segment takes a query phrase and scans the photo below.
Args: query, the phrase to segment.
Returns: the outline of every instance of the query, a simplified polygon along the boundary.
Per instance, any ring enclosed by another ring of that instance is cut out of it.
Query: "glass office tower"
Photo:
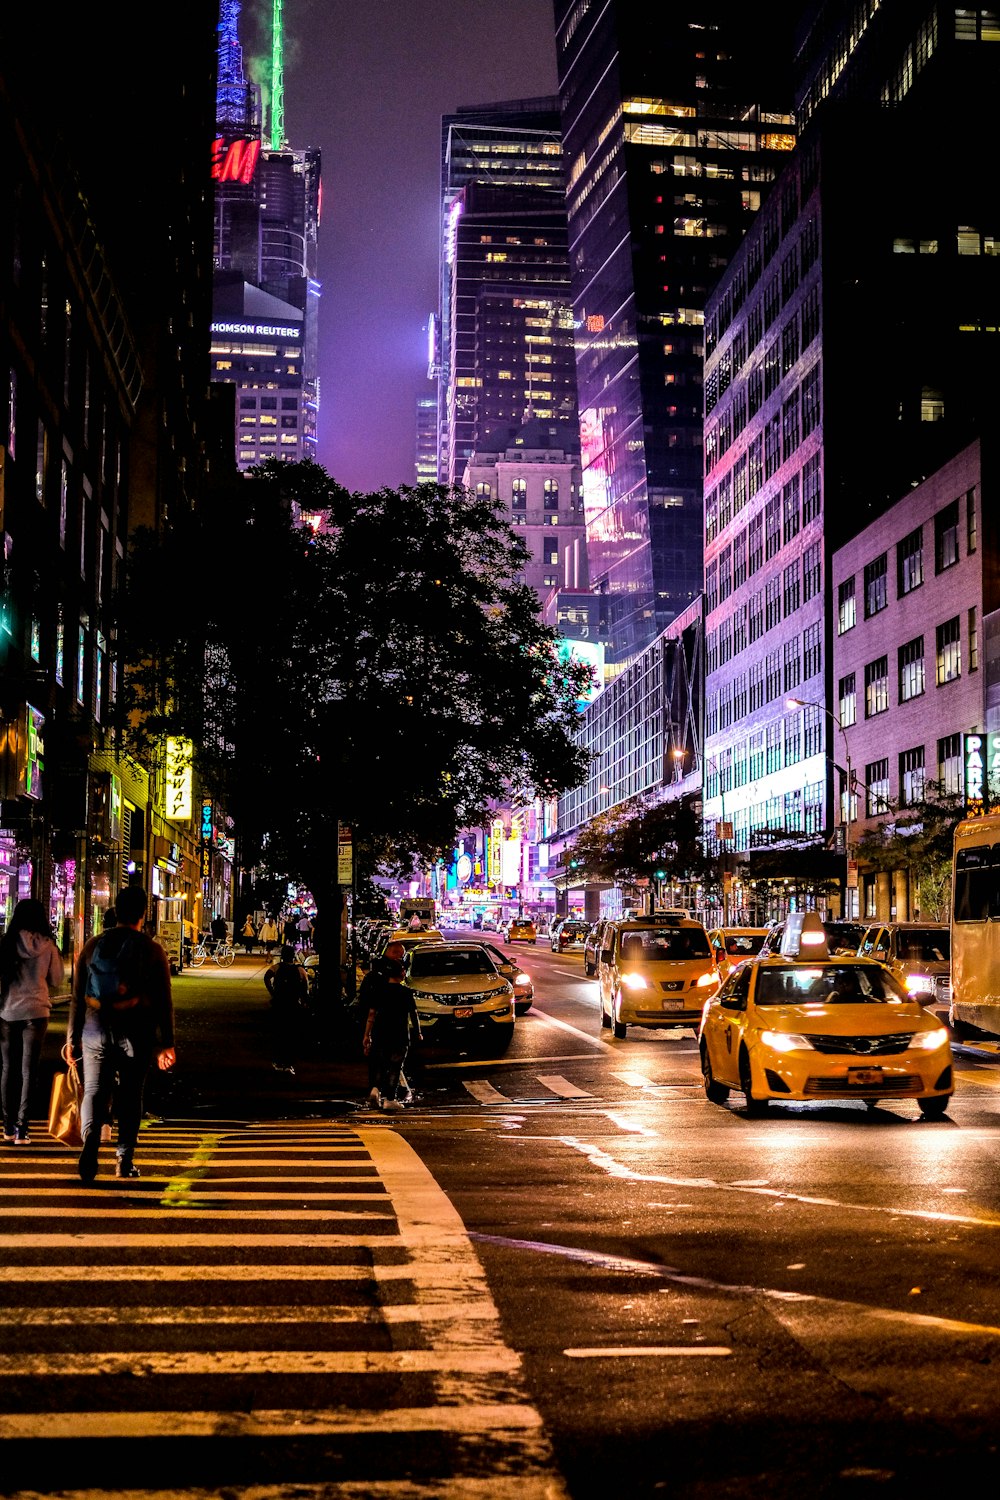
[[[749,20],[734,19],[730,6],[708,3],[652,8],[635,0],[610,0],[600,8],[578,0],[555,0],[556,38],[567,193],[586,522],[592,583],[602,591],[610,659],[623,664],[643,649],[702,590],[702,373],[704,304],[795,141],[790,105],[792,30],[782,5],[772,6],[766,26],[755,12]]]

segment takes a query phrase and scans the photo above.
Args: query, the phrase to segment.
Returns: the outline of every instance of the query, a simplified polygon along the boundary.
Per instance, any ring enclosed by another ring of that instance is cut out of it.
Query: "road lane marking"
[[[551,1137],[588,1157],[592,1164],[612,1177],[648,1184],[678,1188],[746,1193],[795,1204],[836,1208],[840,1210],[948,1224],[965,1224],[979,1227],[1000,1228],[1000,1216],[963,1215],[950,1212],[914,1209],[887,1204],[873,1205],[798,1193],[789,1190],[764,1186],[750,1186],[708,1178],[686,1178],[638,1171],[616,1160],[604,1148],[572,1136]],[[622,1129],[629,1129],[629,1124],[622,1124]],[[648,1135],[656,1132],[644,1131]]]
[[[783,1304],[810,1305],[821,1308],[847,1310],[859,1317],[864,1316],[945,1333],[958,1333],[970,1336],[1000,1337],[1000,1326],[979,1324],[898,1309],[877,1307],[822,1295],[746,1284],[732,1284],[682,1272],[679,1268],[551,1243],[523,1240],[474,1232],[471,1237],[474,1241],[499,1247],[559,1256],[605,1270],[617,1270],[632,1275],[647,1275],[689,1288],[710,1293],[767,1298]]]
[[[520,1371],[519,1354],[498,1344],[483,1349],[472,1343],[456,1343],[435,1349],[375,1351],[355,1350],[286,1350],[270,1348],[257,1351],[128,1351],[93,1350],[81,1355],[65,1351],[49,1354],[0,1355],[0,1393],[5,1377],[15,1381],[38,1378],[214,1377],[296,1375],[460,1374],[472,1378],[495,1374],[507,1375]]]
[[[180,1202],[172,1206],[161,1206],[159,1200],[144,1199],[138,1194],[130,1195],[117,1186],[110,1190],[116,1199],[113,1210],[122,1222],[131,1222],[133,1218],[145,1221],[160,1219],[207,1219],[218,1222],[247,1220],[246,1212],[236,1209],[193,1209]],[[326,1222],[368,1220],[391,1222],[391,1202],[386,1198],[378,1201],[380,1211],[297,1209],[268,1209],[267,1221],[284,1220]],[[64,1216],[58,1207],[0,1207],[0,1218],[51,1218]],[[96,1207],[74,1207],[73,1214],[76,1219],[84,1221],[105,1218],[111,1208],[110,1202]],[[372,1195],[363,1195],[365,1203],[373,1203]],[[124,1200],[118,1199],[121,1192]]]
[[[643,1074],[634,1071],[626,1070],[624,1071],[613,1071],[611,1076],[631,1087],[644,1088],[654,1086],[653,1081]]]
[[[1000,1075],[993,1073],[989,1074],[962,1070],[954,1072],[956,1079],[992,1088],[1000,1088]]]
[[[593,1094],[578,1087],[559,1075],[538,1075],[538,1081],[557,1095],[564,1098],[595,1098]]]
[[[730,1347],[722,1346],[702,1345],[698,1346],[641,1346],[614,1348],[567,1348],[562,1351],[564,1356],[570,1358],[624,1358],[653,1356],[666,1357],[686,1356],[715,1357],[730,1356],[733,1352]]]
[[[526,1404],[476,1404],[462,1409],[436,1406],[425,1408],[382,1408],[366,1411],[355,1408],[232,1411],[46,1412],[0,1414],[0,1438],[57,1439],[89,1438],[134,1440],[137,1432],[152,1438],[280,1437],[285,1439],[333,1434],[396,1432],[537,1432],[542,1422],[534,1407]],[[143,1487],[143,1500],[153,1500],[161,1492]],[[287,1497],[291,1489],[287,1486],[269,1492]],[[312,1487],[295,1484],[293,1493],[308,1492]],[[202,1491],[185,1489],[184,1495],[198,1496]],[[555,1497],[563,1493],[560,1487],[549,1492]],[[329,1495],[328,1484],[318,1492]],[[241,1495],[255,1493],[239,1487]],[[115,1493],[102,1489],[101,1497]]]
[[[530,1069],[541,1063],[562,1063],[581,1060],[592,1061],[592,1054],[563,1054],[547,1056],[533,1056],[529,1058],[509,1057],[487,1060],[489,1066],[493,1068],[498,1066],[515,1067]],[[459,1070],[474,1068],[482,1068],[486,1063],[483,1058],[471,1060],[462,1060],[447,1062],[438,1062],[424,1061],[423,1066],[426,1071],[436,1071]]]
[[[539,1012],[536,1018],[536,1024],[557,1028],[565,1031],[585,1042],[589,1045],[602,1050],[605,1045],[603,1038],[589,1034],[570,1024],[560,1019],[543,1012]]]
[[[621,1130],[631,1134],[640,1134],[652,1137],[659,1135],[657,1131],[649,1128],[642,1124],[615,1112],[605,1111],[606,1117]]]
[[[454,1306],[450,1303],[441,1303],[359,1306],[307,1303],[286,1307],[257,1303],[246,1306],[184,1303],[165,1310],[161,1305],[119,1307],[86,1305],[69,1308],[0,1308],[0,1327],[52,1327],[159,1325],[234,1324],[250,1327],[262,1327],[274,1324],[310,1326],[319,1323],[405,1324],[444,1321],[454,1317]],[[464,1304],[461,1315],[465,1321],[482,1321],[495,1318],[496,1310],[494,1304]]]
[[[500,1103],[507,1104],[512,1102],[509,1098],[486,1081],[480,1080],[469,1081],[465,1080],[462,1087],[474,1098],[479,1102],[485,1104],[493,1104]]]

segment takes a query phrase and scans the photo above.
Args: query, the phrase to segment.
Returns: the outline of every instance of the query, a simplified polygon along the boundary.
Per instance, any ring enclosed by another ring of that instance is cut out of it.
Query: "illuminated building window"
[[[282,445],[288,445],[295,446],[298,442],[298,436],[294,433],[291,434],[281,433],[281,441]]]
[[[270,415],[261,414],[260,419],[261,426],[266,426],[277,427],[277,417]]]

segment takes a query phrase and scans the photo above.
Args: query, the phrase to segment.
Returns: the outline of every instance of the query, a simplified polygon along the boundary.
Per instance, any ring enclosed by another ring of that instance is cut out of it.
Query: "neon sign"
[[[192,743],[189,739],[178,737],[168,737],[166,743],[166,816],[176,822],[190,821],[192,814]]]
[[[301,327],[293,324],[269,324],[246,322],[228,322],[216,321],[211,324],[211,334],[226,335],[241,335],[255,337],[271,337],[284,340],[301,340]]]
[[[247,184],[251,182],[260,154],[261,144],[259,140],[238,139],[227,143],[224,138],[219,137],[212,141],[211,158],[211,175],[214,180]]]

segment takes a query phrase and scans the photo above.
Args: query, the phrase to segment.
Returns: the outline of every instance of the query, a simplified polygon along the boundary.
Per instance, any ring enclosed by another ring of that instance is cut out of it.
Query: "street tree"
[[[954,828],[964,815],[964,803],[960,794],[947,792],[940,781],[929,780],[925,784],[924,796],[917,802],[904,806],[890,803],[885,820],[867,830],[854,846],[858,861],[868,869],[880,873],[905,872],[917,906],[923,918],[941,922],[949,919]]]
[[[581,876],[623,884],[648,883],[651,889],[659,883],[711,885],[718,879],[712,860],[706,856],[702,835],[701,803],[697,795],[656,801],[650,796],[633,797],[592,820],[577,836],[569,856]]]
[[[497,501],[435,484],[350,494],[316,464],[268,462],[244,476],[226,504],[177,520],[166,543],[135,546],[123,623],[130,655],[129,706],[144,732],[189,733],[202,775],[224,800],[236,823],[244,864],[305,883],[321,908],[336,887],[336,834],[343,823],[401,867],[415,855],[432,860],[450,847],[458,829],[481,823],[490,802],[556,794],[581,780],[587,759],[574,736],[590,668],[559,657],[556,632],[541,623],[534,593],[519,581],[529,553]],[[184,594],[184,608],[165,617],[146,604],[174,593],[178,576],[190,575],[192,558],[229,559],[224,579]]]

